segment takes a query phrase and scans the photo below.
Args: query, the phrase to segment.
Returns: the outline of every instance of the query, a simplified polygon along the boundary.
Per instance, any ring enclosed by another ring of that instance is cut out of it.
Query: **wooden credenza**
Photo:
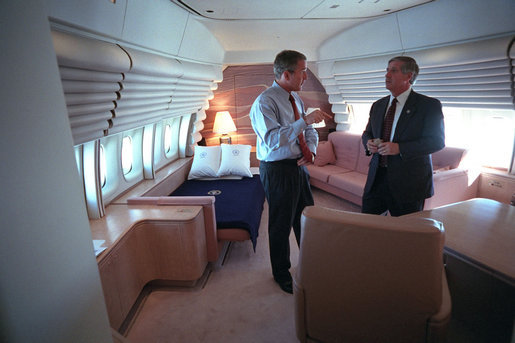
[[[105,218],[90,221],[93,238],[106,240],[107,249],[97,257],[98,266],[111,327],[118,331],[147,283],[154,280],[167,280],[193,282],[201,277],[208,263],[206,249],[203,212],[201,206],[148,206],[112,205],[107,208]]]

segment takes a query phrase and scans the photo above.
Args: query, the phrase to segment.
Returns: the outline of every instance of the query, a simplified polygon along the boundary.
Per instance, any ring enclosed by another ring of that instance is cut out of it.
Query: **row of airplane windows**
[[[131,135],[127,135],[122,138],[122,145],[120,158],[121,162],[122,172],[125,178],[132,170],[133,172],[134,150],[133,139]],[[172,127],[169,123],[164,126],[163,149],[165,156],[169,159],[173,156],[177,156],[178,150],[178,136],[172,136]],[[107,180],[107,165],[105,149],[103,144],[100,144],[100,179],[101,187],[104,188]],[[176,139],[172,142],[173,137]],[[171,150],[173,145],[173,151]]]
[[[162,120],[157,123],[134,129],[75,146],[75,155],[79,174],[83,181],[86,202],[88,207],[88,212],[92,218],[98,217],[94,209],[91,213],[90,208],[102,210],[102,204],[106,205],[120,194],[144,179],[153,179],[155,171],[173,161],[178,159],[180,155],[181,137],[187,137],[181,134],[181,126],[182,116]]]

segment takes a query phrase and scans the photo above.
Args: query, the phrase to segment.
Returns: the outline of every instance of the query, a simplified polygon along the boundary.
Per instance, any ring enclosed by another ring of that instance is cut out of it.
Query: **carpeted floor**
[[[279,342],[284,343],[297,342],[294,323],[294,305],[293,296],[283,292],[273,280],[270,266],[267,229],[268,209],[266,203],[261,222],[256,252],[253,251],[251,241],[231,243],[224,260],[210,266],[211,271],[207,280],[203,285],[187,289],[168,288],[152,292],[145,298],[131,324],[124,333],[130,343],[220,342],[271,343]],[[489,343],[488,338],[483,338],[473,333],[458,322],[452,319],[447,332],[448,342],[459,343]],[[355,212],[360,212],[360,207],[313,187],[314,205]],[[298,249],[292,232],[290,239],[292,270],[293,275],[298,261]]]
[[[203,288],[184,290],[161,290],[152,292],[144,301],[137,316],[128,330],[127,337],[131,343],[200,342],[298,342],[295,335],[293,296],[283,292],[273,280],[270,266],[267,228],[268,210],[265,204],[256,251],[255,253],[250,242],[232,242],[223,265],[215,266]],[[317,189],[313,189],[315,205],[351,211],[359,211],[360,207],[340,199]],[[297,264],[298,249],[292,232],[290,237],[292,274]]]

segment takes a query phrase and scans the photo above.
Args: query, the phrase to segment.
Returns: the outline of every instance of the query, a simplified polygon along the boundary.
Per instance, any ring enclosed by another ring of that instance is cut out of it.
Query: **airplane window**
[[[508,170],[511,162],[511,158],[513,154],[515,120],[515,111],[509,110],[469,109],[443,107],[444,112],[446,136],[446,145],[450,146],[463,147],[468,148],[471,162],[482,166]]]
[[[164,147],[165,153],[169,153],[171,148],[171,143],[172,137],[171,126],[170,124],[166,124],[165,128],[164,143]]]
[[[165,155],[168,160],[173,160],[179,157],[179,142],[180,136],[179,131],[180,127],[181,117],[178,116],[167,120],[165,128],[165,134],[164,143]]]
[[[470,162],[479,166],[509,170],[511,159],[515,151],[513,149],[515,137],[515,110],[471,109],[443,106],[444,119],[445,123],[446,146],[467,148]],[[356,133],[362,133],[368,121],[371,104],[354,104],[349,107],[351,125],[349,131]]]
[[[353,133],[362,133],[365,129],[368,121],[371,104],[369,103],[355,103],[357,104],[348,105],[349,108],[351,125],[350,126],[349,131]]]
[[[104,149],[104,147],[101,143],[100,145],[100,155],[99,159],[100,163],[100,180],[101,188],[103,188],[105,186],[107,177],[106,176],[106,159]]]
[[[123,174],[126,175],[132,170],[133,160],[133,155],[132,140],[131,136],[125,136],[122,141],[122,151],[121,155],[122,161],[122,166]]]

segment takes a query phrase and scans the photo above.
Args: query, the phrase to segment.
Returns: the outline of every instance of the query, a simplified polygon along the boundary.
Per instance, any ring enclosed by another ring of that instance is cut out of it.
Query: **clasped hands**
[[[368,149],[370,153],[378,153],[381,155],[396,155],[400,153],[399,144],[394,142],[383,142],[381,139],[378,138],[374,139],[369,139],[367,142],[367,149]]]

